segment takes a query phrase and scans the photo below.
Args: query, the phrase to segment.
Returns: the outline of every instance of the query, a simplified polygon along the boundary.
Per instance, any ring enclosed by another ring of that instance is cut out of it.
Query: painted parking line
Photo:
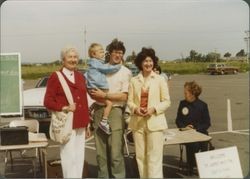
[[[85,148],[87,149],[96,150],[95,143],[92,141],[94,138],[93,134],[92,136],[85,140]]]
[[[90,138],[85,139],[85,141],[86,143],[94,138],[93,134],[92,136],[88,137]]]
[[[249,129],[241,129],[243,130],[238,130],[226,131],[222,131],[210,132],[209,135],[219,134],[226,133],[234,133],[246,135],[249,135]]]
[[[220,134],[225,133],[229,133],[229,131],[217,131],[215,132],[209,132],[209,135]]]
[[[87,149],[96,150],[96,148],[91,146],[86,145],[85,148]]]
[[[248,133],[244,132],[236,131],[232,131],[232,133],[242,134],[245,135],[249,135],[249,131]]]

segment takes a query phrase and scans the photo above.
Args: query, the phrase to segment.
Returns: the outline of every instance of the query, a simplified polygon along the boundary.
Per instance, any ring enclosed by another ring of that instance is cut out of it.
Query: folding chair
[[[126,178],[139,178],[139,172],[137,163],[135,153],[133,153],[129,152],[128,144],[134,144],[132,140],[131,142],[130,136],[132,136],[132,131],[128,129],[126,129],[124,134],[123,136],[125,144],[126,152],[125,156],[124,154],[126,173]]]
[[[179,144],[180,152],[179,168],[180,171],[184,170],[185,166],[187,169],[188,174],[190,172],[189,169],[189,165],[188,161],[186,165],[188,166],[186,166],[184,165],[183,158],[183,151],[185,147],[185,151],[186,149],[187,151],[186,146],[185,144]],[[206,151],[213,150],[215,149],[211,142],[212,141],[204,141],[203,144],[204,142],[203,146],[204,145],[202,149],[200,147],[200,150],[196,153]],[[187,157],[186,155],[186,159],[187,161]]]

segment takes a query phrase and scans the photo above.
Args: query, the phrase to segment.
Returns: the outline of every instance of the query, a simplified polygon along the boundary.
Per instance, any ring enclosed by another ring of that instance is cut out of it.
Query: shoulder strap
[[[69,104],[73,104],[74,103],[72,95],[68,85],[66,81],[61,73],[62,72],[56,71],[56,73],[58,76],[60,82],[62,86],[67,99],[69,103]]]

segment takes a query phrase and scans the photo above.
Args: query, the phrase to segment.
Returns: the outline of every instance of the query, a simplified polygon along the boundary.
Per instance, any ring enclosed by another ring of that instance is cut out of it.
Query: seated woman
[[[210,127],[210,118],[207,104],[198,98],[202,91],[201,85],[200,87],[195,81],[190,81],[192,82],[186,82],[184,85],[184,95],[185,99],[181,101],[180,101],[177,114],[176,120],[176,124],[178,128],[190,128],[195,129],[195,130],[204,134],[208,135],[207,129]],[[188,169],[190,176],[193,172],[193,167],[196,166],[195,157],[195,153],[196,153],[200,151],[205,151],[208,149],[207,142],[197,142],[193,143],[185,144],[186,148],[186,152],[188,167]]]

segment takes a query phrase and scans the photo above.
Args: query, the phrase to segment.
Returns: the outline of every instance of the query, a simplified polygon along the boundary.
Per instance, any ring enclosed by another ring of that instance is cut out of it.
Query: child
[[[88,69],[86,75],[87,82],[87,86],[88,90],[97,88],[102,90],[107,93],[109,89],[108,85],[105,74],[111,74],[117,72],[121,67],[121,65],[115,65],[105,64],[104,61],[104,52],[103,48],[100,44],[94,43],[92,43],[89,48],[88,52],[91,59],[88,62]],[[103,117],[101,121],[99,122],[99,126],[105,133],[110,135],[111,134],[111,130],[108,121],[108,117],[110,112],[112,108],[112,103],[111,101],[106,99],[107,100],[94,99],[98,102],[105,103],[106,107],[104,109]]]

